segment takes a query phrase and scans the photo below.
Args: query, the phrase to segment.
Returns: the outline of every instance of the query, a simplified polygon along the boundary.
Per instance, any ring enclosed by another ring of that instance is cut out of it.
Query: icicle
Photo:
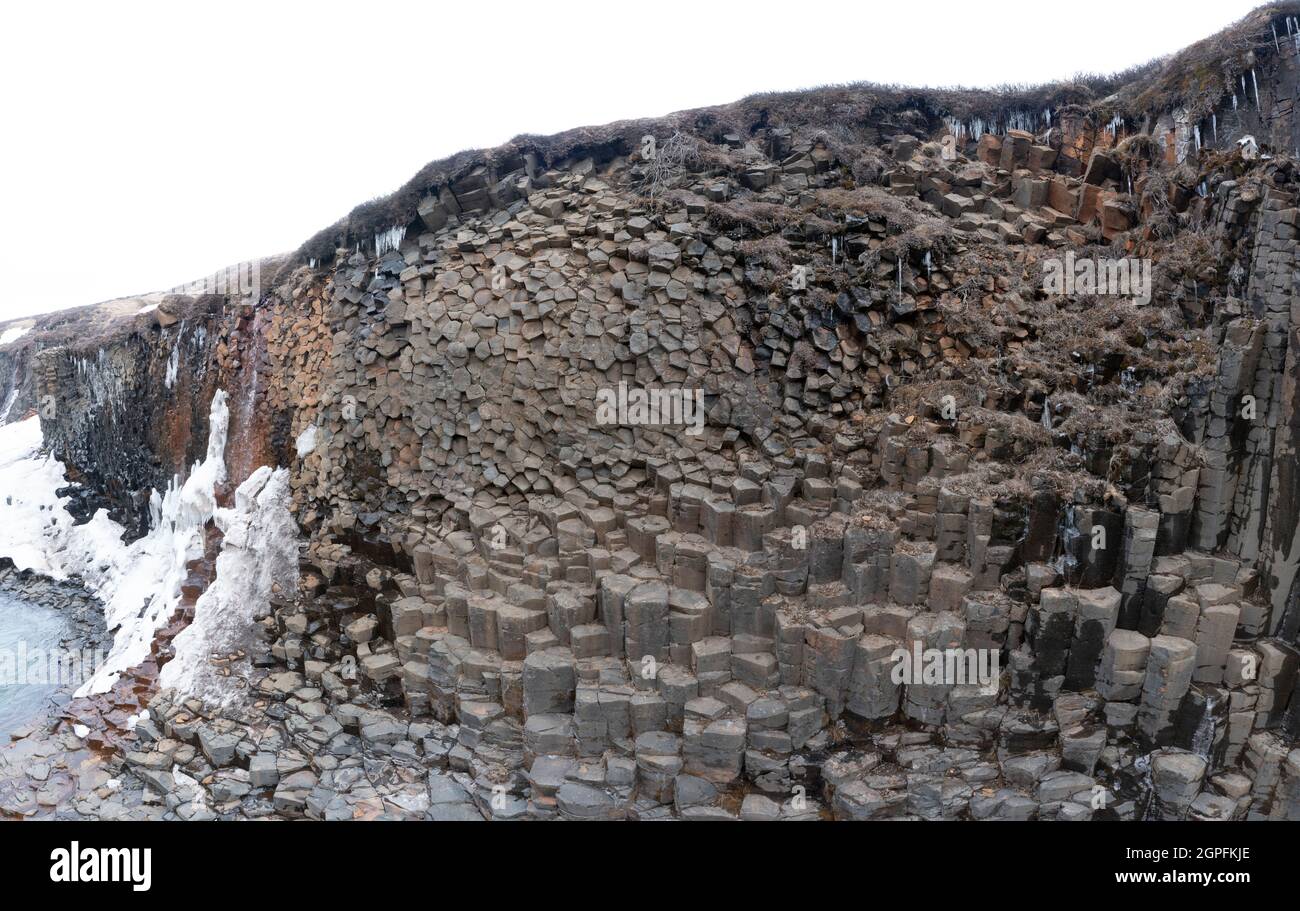
[[[1275,44],[1275,51],[1280,54],[1280,48],[1278,44],[1278,40],[1276,30],[1274,24],[1270,21],[1270,27],[1272,32],[1272,36]]]
[[[375,240],[376,256],[382,256],[392,250],[398,250],[407,229],[403,226],[394,226],[385,231],[375,233]]]
[[[903,267],[901,254],[897,261],[897,277],[898,293],[901,295],[903,291],[902,266]]]
[[[1207,697],[1202,716],[1194,730],[1191,742],[1191,751],[1197,755],[1208,760],[1213,747],[1217,725],[1213,713],[1215,702],[1212,697]]]
[[[1211,118],[1212,126],[1212,130],[1213,142],[1217,145],[1217,115],[1212,112]]]
[[[1201,133],[1199,123],[1194,128],[1194,132],[1195,146],[1198,153],[1201,149]]]
[[[927,249],[924,260],[926,271],[927,281],[930,279],[932,270],[931,252]]]
[[[1233,112],[1237,111],[1238,106],[1237,97],[1235,91],[1232,95],[1232,102]]]
[[[169,356],[165,379],[165,387],[171,390],[175,385],[178,378],[178,373],[180,349],[180,339],[178,338]]]
[[[1251,71],[1252,81],[1257,109],[1260,107],[1256,74],[1255,70],[1252,66]]]
[[[1133,191],[1131,175],[1126,175],[1128,191],[1128,195],[1132,195]]]

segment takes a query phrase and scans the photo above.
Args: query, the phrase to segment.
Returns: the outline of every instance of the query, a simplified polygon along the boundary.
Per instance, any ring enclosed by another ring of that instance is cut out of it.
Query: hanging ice
[[[181,339],[178,337],[169,357],[165,380],[165,387],[171,390],[175,385],[178,377],[179,357],[181,345]]]
[[[407,230],[404,226],[393,226],[386,230],[375,234],[375,240],[376,256],[382,256],[390,251],[398,249]]]
[[[19,393],[19,389],[15,386],[10,392],[6,399],[3,409],[0,409],[0,425],[6,424],[10,413]]]
[[[1213,714],[1216,703],[1213,696],[1207,696],[1203,709],[1203,713],[1194,730],[1191,740],[1191,751],[1203,758],[1208,759],[1214,743],[1217,724]]]

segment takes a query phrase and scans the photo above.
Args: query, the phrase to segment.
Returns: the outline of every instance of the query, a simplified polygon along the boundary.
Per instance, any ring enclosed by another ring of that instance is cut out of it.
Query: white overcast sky
[[[983,85],[1054,80],[1080,72],[1111,72],[1170,53],[1233,22],[1259,3],[1252,0],[1095,0],[1083,5],[877,0],[792,2],[693,0],[601,0],[597,2],[303,2],[38,3],[14,1],[0,8],[0,320],[175,286],[241,260],[292,249],[363,201],[392,192],[426,163],[466,148],[494,146],[522,132],[537,134],[731,101],[751,93],[863,80],[919,85]]]

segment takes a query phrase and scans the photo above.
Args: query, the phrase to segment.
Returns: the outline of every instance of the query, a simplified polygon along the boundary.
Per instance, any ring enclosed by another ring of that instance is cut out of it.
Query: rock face
[[[1295,281],[1300,205],[1292,63],[1270,42],[1206,70],[1248,74],[1263,94],[1224,96],[1204,111],[1170,94],[1181,59],[1115,90],[1122,111],[1058,93],[1031,103],[968,94],[934,100],[962,114],[938,118],[887,92],[827,89],[535,140],[433,164],[392,199],[363,208],[283,262],[263,263],[259,294],[170,298],[87,342],[38,324],[30,367],[47,444],[76,471],[78,509],[108,506],[140,533],[150,492],[196,459],[213,390],[230,391],[229,490],[263,466],[282,466],[303,545],[296,591],[277,589],[253,631],[250,718],[166,690],[156,698],[124,766],[165,800],[82,798],[76,812],[240,816],[495,818],[1300,818],[1300,587],[1297,571],[1300,313]],[[1254,41],[1270,24],[1257,16],[1239,28]],[[1246,134],[1271,153],[1251,156]]]

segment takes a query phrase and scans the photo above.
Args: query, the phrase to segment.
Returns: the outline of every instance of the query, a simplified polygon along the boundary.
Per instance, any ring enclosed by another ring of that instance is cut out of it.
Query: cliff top
[[[752,95],[728,104],[687,110],[663,116],[580,127],[549,136],[523,134],[496,148],[467,150],[430,162],[394,193],[360,204],[338,221],[316,233],[292,253],[261,260],[261,291],[267,291],[300,265],[331,261],[338,247],[373,246],[375,236],[392,228],[416,225],[421,201],[484,170],[490,178],[516,170],[543,171],[590,158],[600,165],[635,152],[646,133],[662,137],[680,131],[716,143],[733,136],[746,141],[769,129],[821,133],[837,151],[858,152],[900,132],[927,139],[943,126],[998,132],[1014,127],[1035,129],[1068,112],[1103,123],[1119,117],[1148,130],[1158,116],[1181,108],[1194,120],[1241,84],[1243,76],[1289,41],[1300,47],[1300,0],[1289,0],[1260,7],[1229,27],[1174,54],[1111,75],[1081,74],[1071,79],[1037,85],[1009,85],[990,88],[920,87],[859,83]],[[0,323],[0,331],[28,329],[11,337],[8,346],[99,342],[133,326],[141,316],[145,325],[168,325],[173,318],[216,305],[218,298],[155,292]],[[89,337],[84,329],[88,322],[96,328]]]
[[[887,125],[924,139],[945,122],[982,122],[994,130],[1037,120],[1044,112],[1071,109],[1105,122],[1116,116],[1141,121],[1184,107],[1193,119],[1208,112],[1216,100],[1230,93],[1242,75],[1276,50],[1287,37],[1287,17],[1296,18],[1295,35],[1300,36],[1300,0],[1289,0],[1260,7],[1229,27],[1166,58],[1159,58],[1112,75],[1080,74],[1071,79],[1037,85],[1011,85],[988,88],[943,87],[935,88],[859,83],[752,95],[732,103],[677,112],[660,118],[646,118],[573,129],[549,136],[521,135],[496,148],[465,150],[429,163],[395,193],[360,204],[347,215],[310,238],[298,250],[288,265],[330,258],[337,247],[371,240],[376,233],[415,221],[420,200],[477,169],[534,155],[540,170],[590,157],[599,163],[634,152],[644,134],[678,130],[716,140],[729,133],[748,139],[767,127],[842,132],[845,128],[871,131]]]

